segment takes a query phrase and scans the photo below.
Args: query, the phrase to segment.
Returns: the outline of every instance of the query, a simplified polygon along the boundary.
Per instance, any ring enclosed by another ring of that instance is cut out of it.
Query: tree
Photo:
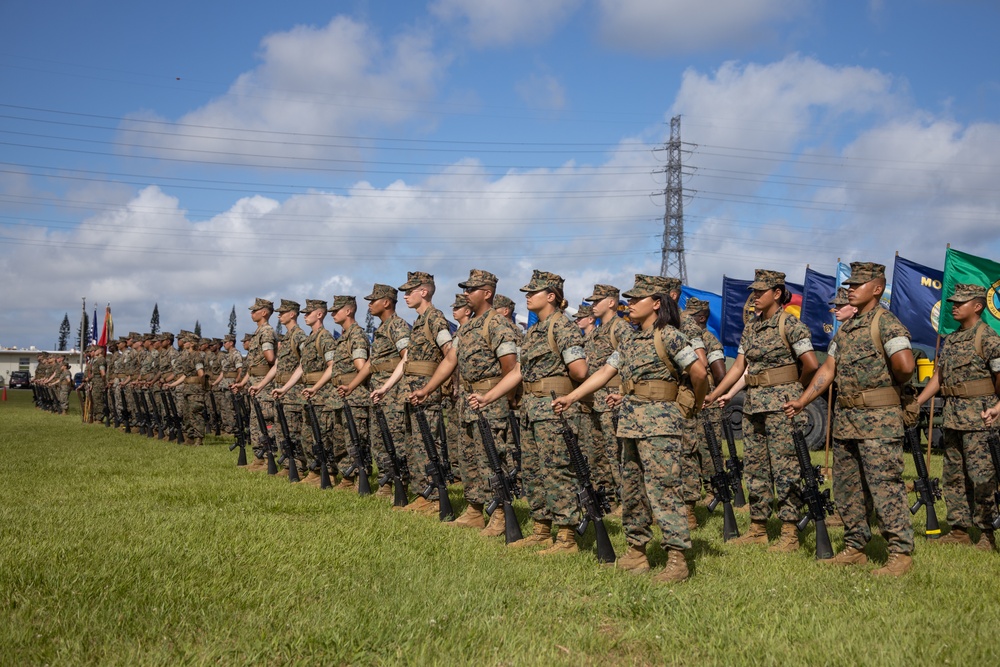
[[[197,319],[195,324],[194,327],[193,332],[197,337],[201,338],[201,330],[200,323]]]
[[[160,331],[160,325],[158,309],[158,304],[155,303],[151,318],[150,325],[150,332],[153,334],[158,334]]]
[[[281,320],[279,320],[275,327],[275,331],[276,335],[280,336],[284,334],[285,333],[284,328],[280,321]]]
[[[77,345],[78,349],[83,349],[86,345],[88,341],[87,336],[88,338],[90,332],[89,317],[86,312],[83,312],[82,327],[77,333]]]
[[[374,318],[371,312],[369,311],[366,317],[365,330],[369,340],[373,340],[374,333],[376,329],[374,322]]]
[[[71,326],[68,318],[68,314],[65,314],[59,330],[59,335],[57,347],[57,351],[65,351],[71,331]]]
[[[235,338],[237,326],[237,318],[235,309],[235,305],[233,305],[229,319],[229,335],[234,336]]]

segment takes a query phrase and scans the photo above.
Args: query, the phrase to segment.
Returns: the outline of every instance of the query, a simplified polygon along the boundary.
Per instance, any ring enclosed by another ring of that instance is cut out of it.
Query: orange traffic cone
[[[5,401],[7,401],[7,389],[5,385],[2,389],[2,399],[0,399],[0,400]]]

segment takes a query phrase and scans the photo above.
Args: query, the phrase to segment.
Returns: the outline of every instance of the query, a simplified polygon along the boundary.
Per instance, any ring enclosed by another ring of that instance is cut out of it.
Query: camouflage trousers
[[[408,438],[407,418],[404,403],[400,402],[380,403],[391,436],[398,456],[405,458],[407,451],[406,443]],[[383,441],[381,430],[378,423],[373,406],[370,411],[370,434],[373,460],[377,465],[380,475],[390,470],[388,451]],[[418,471],[407,463],[412,475]]]
[[[797,487],[801,476],[792,436],[792,422],[781,412],[766,412],[743,416],[744,461],[751,520],[759,522],[766,521],[774,511],[782,522],[798,521],[801,504]],[[800,425],[805,416],[798,416],[796,420]]]
[[[456,457],[464,489],[464,496],[467,502],[479,504],[489,503],[493,496],[489,482],[489,478],[493,475],[477,421],[463,423],[464,434],[461,440],[461,446],[451,450],[452,455]],[[502,465],[507,466],[507,442],[509,423],[506,417],[501,419],[493,419],[489,421],[496,446]]]
[[[834,453],[833,484],[837,507],[845,527],[844,541],[846,546],[863,549],[872,536],[866,511],[866,500],[871,499],[890,553],[910,554],[913,549],[913,528],[907,504],[906,490],[902,479],[903,467],[902,439],[879,439],[849,440],[834,439]]]
[[[351,445],[350,434],[347,424],[346,411],[338,408],[335,412],[335,429],[332,456],[332,460],[336,461],[340,474],[344,476],[354,463],[353,457],[349,455],[349,449]],[[360,444],[366,447],[370,447],[370,426],[368,416],[368,407],[351,406],[351,411],[357,431]]]
[[[203,438],[205,434],[204,426],[205,410],[205,393],[200,384],[182,384],[178,386],[179,393],[184,396],[182,417],[185,437],[188,442],[196,438]]]
[[[460,411],[458,403],[449,398],[445,398],[442,404],[443,419],[445,420],[445,435],[449,452],[449,458],[452,464],[452,472],[456,477],[456,482],[461,482],[460,466],[457,464],[456,455],[462,448],[461,442],[464,437],[465,432],[462,427]]]
[[[105,386],[94,383],[91,389],[91,400],[93,419],[94,422],[102,421],[106,403],[106,399]]]
[[[221,418],[221,422],[220,426],[223,433],[235,434],[236,430],[236,423],[232,400],[228,394],[231,394],[229,387],[231,380],[225,379],[213,390],[217,407]]]
[[[988,431],[964,431],[945,429],[942,478],[943,496],[947,506],[947,520],[950,525],[967,528],[974,525],[982,530],[992,530],[992,522],[997,513],[993,498],[997,487],[997,479],[988,446]]]
[[[68,407],[70,391],[70,386],[61,382],[57,385],[56,392],[56,396],[60,412],[64,414],[68,411]]]
[[[306,472],[306,467],[308,454],[304,454],[304,441],[305,433],[309,428],[303,408],[303,403],[288,401],[288,393],[282,403],[283,409],[291,443],[291,447],[295,448],[297,453],[296,459],[297,471],[302,477]],[[277,410],[275,407],[275,420],[276,426],[272,428],[272,432],[276,430],[276,442],[280,448],[285,439],[277,414]],[[288,453],[281,451],[282,455],[287,457]],[[283,466],[288,467],[287,459]]]
[[[285,406],[286,419],[291,420],[293,414],[299,419],[294,437],[298,437],[301,444],[301,452],[297,460],[300,466],[299,473],[304,476],[306,470],[320,474],[319,453],[312,425],[308,413],[302,405],[289,405]],[[332,453],[335,429],[335,411],[322,405],[316,404],[314,408],[321,439],[320,445],[326,455],[328,472],[335,476],[337,469],[333,464]]]
[[[684,551],[691,547],[686,508],[682,496],[681,462],[683,443],[683,436],[653,436],[644,439],[622,438],[623,529],[629,545],[643,548],[652,538],[651,526],[654,520],[662,531],[661,547]]]
[[[250,442],[255,458],[261,461],[266,457],[261,440],[262,434],[268,434],[272,432],[275,416],[272,398],[268,397],[266,389],[257,394],[256,399],[259,403],[264,420],[264,424],[260,425],[253,403],[254,397],[250,398],[249,412],[250,418]],[[259,382],[263,377],[251,376],[249,382],[251,386]]]
[[[579,523],[581,515],[576,496],[578,484],[576,473],[572,465],[564,438],[560,433],[561,423],[553,419],[529,422],[522,433],[522,480],[532,517],[536,521],[550,521],[558,526],[574,526]],[[577,435],[581,450],[585,456],[589,448],[589,429],[584,427],[585,421],[589,427],[589,420],[586,415],[575,413],[567,416],[567,421]]]
[[[407,417],[409,421],[408,435],[406,441],[406,451],[412,480],[416,491],[422,492],[431,481],[431,477],[425,471],[430,462],[417,421],[415,409],[407,408]],[[425,404],[424,411],[435,448],[440,456],[439,428],[442,417],[441,404]]]
[[[619,466],[619,443],[614,431],[612,412],[608,410],[603,412],[591,411],[589,415],[590,427],[590,451],[585,452],[593,469],[595,487],[603,487],[609,492],[620,498],[621,492],[621,478]]]

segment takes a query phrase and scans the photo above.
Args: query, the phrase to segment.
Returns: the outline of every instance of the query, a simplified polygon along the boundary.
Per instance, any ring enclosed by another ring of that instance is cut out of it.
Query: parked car
[[[19,370],[11,372],[9,384],[10,388],[31,388],[31,377],[28,371]]]

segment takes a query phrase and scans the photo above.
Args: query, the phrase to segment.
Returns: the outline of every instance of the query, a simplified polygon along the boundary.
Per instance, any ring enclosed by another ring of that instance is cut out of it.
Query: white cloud
[[[465,31],[467,39],[476,46],[483,48],[539,41],[554,32],[581,4],[582,0],[434,0],[430,6],[430,12],[445,21],[459,24]]]
[[[564,87],[556,77],[550,74],[533,73],[515,85],[515,90],[525,103],[533,108],[557,111],[563,109],[566,104],[566,92]]]
[[[690,0],[599,0],[601,34],[608,44],[623,50],[648,54],[685,53],[709,50],[717,47],[759,43],[772,37],[772,26],[796,18],[807,9],[807,4],[802,0],[714,0],[710,2],[694,2]]]

